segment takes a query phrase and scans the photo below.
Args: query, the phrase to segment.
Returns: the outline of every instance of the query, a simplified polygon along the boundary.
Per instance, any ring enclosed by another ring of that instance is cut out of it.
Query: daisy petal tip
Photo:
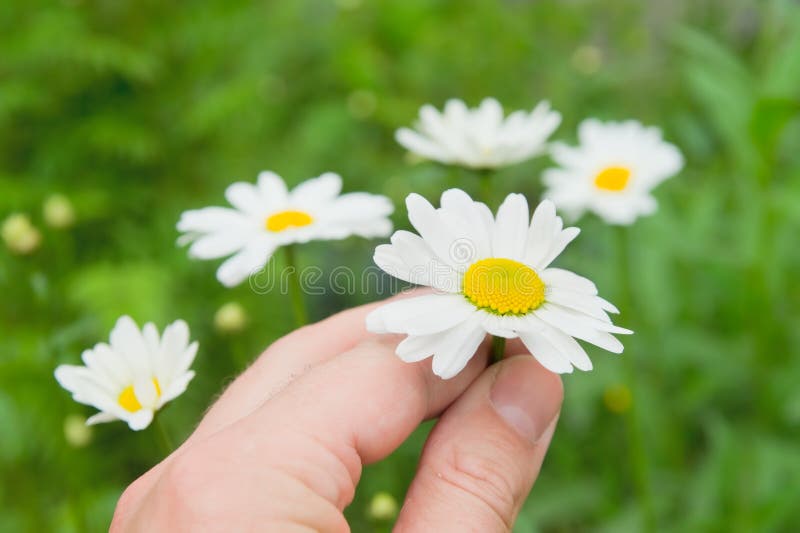
[[[153,419],[154,415],[153,411],[145,409],[142,409],[132,415],[128,421],[128,425],[131,430],[136,431],[140,431],[145,429],[149,426]]]
[[[385,324],[381,316],[381,309],[377,309],[369,313],[365,318],[365,326],[368,331],[374,333],[386,333],[387,331]]]

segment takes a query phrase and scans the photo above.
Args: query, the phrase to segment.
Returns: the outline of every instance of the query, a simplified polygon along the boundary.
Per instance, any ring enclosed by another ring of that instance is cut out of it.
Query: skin
[[[350,530],[342,512],[352,500],[364,465],[386,458],[425,419],[440,417],[424,448],[417,471],[397,521],[394,531],[493,532],[509,531],[538,474],[557,421],[563,396],[560,378],[544,369],[516,342],[509,342],[505,359],[487,368],[488,339],[458,377],[443,381],[432,373],[430,359],[413,364],[403,363],[393,352],[401,337],[366,333],[363,319],[378,303],[349,310],[298,330],[276,341],[231,385],[206,414],[193,434],[174,452],[128,487],[118,502],[110,531],[218,531],[345,532]]]

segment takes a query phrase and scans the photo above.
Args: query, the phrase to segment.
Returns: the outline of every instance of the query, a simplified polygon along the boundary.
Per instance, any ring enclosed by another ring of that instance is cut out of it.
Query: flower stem
[[[478,170],[478,174],[480,182],[480,191],[481,201],[486,204],[491,208],[493,207],[493,188],[492,177],[493,173],[491,169],[486,168]]]
[[[492,336],[492,343],[490,355],[490,364],[496,363],[502,360],[504,356],[506,342],[506,338],[498,336]]]
[[[294,315],[296,326],[300,327],[308,324],[308,316],[303,295],[299,272],[296,263],[294,245],[289,245],[285,246],[286,263],[288,274],[289,285],[288,289]]]
[[[175,450],[174,444],[160,416],[156,414],[154,422],[158,436],[159,445],[161,447],[165,457],[171,454]]]
[[[635,356],[629,353],[623,356],[623,368],[632,398],[631,405],[626,414],[626,426],[629,448],[630,466],[635,479],[637,497],[642,508],[643,522],[642,531],[655,531],[657,526],[650,481],[649,463],[638,412],[638,397],[637,386],[639,374],[637,368]],[[632,290],[630,283],[630,255],[628,237],[628,229],[622,226],[614,227],[616,234],[618,255],[616,269],[618,274],[619,306],[621,311],[631,317],[635,316],[633,308],[634,304]]]

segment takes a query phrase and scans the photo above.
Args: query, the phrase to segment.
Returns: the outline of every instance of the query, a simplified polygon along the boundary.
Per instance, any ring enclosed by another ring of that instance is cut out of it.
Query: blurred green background
[[[592,349],[596,371],[565,376],[566,400],[559,428],[540,478],[521,514],[515,531],[638,531],[652,525],[659,531],[793,531],[800,522],[800,245],[800,10],[796,2],[587,0],[494,1],[336,0],[163,2],[154,0],[4,0],[0,9],[0,217],[8,221],[0,254],[0,531],[100,531],[106,529],[117,498],[127,484],[161,458],[153,428],[134,434],[121,422],[80,430],[91,409],[74,403],[52,378],[57,363],[77,363],[82,350],[104,340],[117,317],[128,312],[139,322],[187,319],[200,346],[194,383],[162,416],[176,439],[187,435],[216,394],[264,347],[293,327],[283,295],[256,295],[245,285],[229,291],[213,279],[218,262],[193,262],[175,244],[175,224],[182,210],[224,203],[223,190],[233,180],[253,180],[260,169],[274,169],[292,184],[332,169],[345,177],[345,189],[387,194],[397,203],[396,224],[407,227],[401,199],[412,190],[434,199],[450,185],[477,192],[476,176],[427,163],[412,164],[392,139],[395,128],[412,123],[421,104],[460,96],[475,106],[484,96],[495,96],[511,111],[548,98],[565,118],[554,138],[573,141],[576,123],[588,116],[658,124],[687,157],[686,170],[657,189],[661,211],[627,230],[630,265],[621,264],[617,232],[590,216],[579,221],[584,233],[558,262],[594,279],[608,298],[629,302],[618,323],[637,331],[624,341],[633,372],[626,372],[624,359]],[[347,512],[354,531],[386,531],[392,523],[369,512],[374,495],[384,490],[401,502],[430,423],[387,460],[367,468],[355,500]],[[376,242],[352,239],[339,243],[312,243],[300,249],[300,261],[330,270],[339,265],[365,268]],[[502,171],[495,177],[498,197],[512,191],[540,195],[539,174],[550,162],[541,158]],[[377,295],[319,296],[309,302],[315,320]],[[214,318],[226,302],[236,302],[246,314],[245,326]]]

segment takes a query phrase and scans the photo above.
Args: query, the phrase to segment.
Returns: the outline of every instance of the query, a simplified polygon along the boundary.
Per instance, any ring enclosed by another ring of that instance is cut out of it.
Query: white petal
[[[327,172],[316,178],[310,179],[298,185],[291,191],[290,198],[291,204],[311,208],[315,208],[329,203],[336,199],[341,191],[342,185],[342,179],[337,173]]]
[[[274,172],[268,171],[263,171],[259,173],[257,181],[258,190],[266,208],[270,211],[275,210],[287,205],[288,199],[288,193],[286,185],[282,178]]]
[[[622,343],[611,334],[603,331],[599,331],[583,321],[569,318],[565,319],[562,315],[557,314],[545,309],[544,305],[532,313],[537,317],[551,326],[571,336],[593,344],[608,351],[615,353],[621,353],[623,349]]]
[[[141,405],[150,408],[156,408],[158,401],[158,391],[152,377],[137,381],[134,385],[134,394]]]
[[[526,246],[525,263],[529,265],[539,265],[552,247],[552,243],[557,229],[560,224],[560,220],[555,211],[555,205],[550,200],[544,200],[537,207],[534,212],[530,225]]]
[[[238,209],[252,216],[261,216],[265,214],[267,206],[264,203],[257,187],[253,184],[242,182],[237,182],[228,186],[225,192],[225,196],[229,203]]]
[[[598,297],[578,292],[556,287],[548,287],[546,290],[546,301],[559,306],[569,308],[605,322],[610,322],[610,319],[606,313],[604,303],[608,303]]]
[[[465,236],[460,251],[464,252],[454,258],[462,264],[468,265],[477,260],[491,256],[492,217],[490,211],[488,221],[484,217],[483,209],[485,205],[474,202],[467,193],[459,189],[450,189],[442,192],[440,215],[451,225],[462,228]]]
[[[592,281],[584,277],[578,275],[570,271],[558,268],[548,268],[538,273],[546,287],[555,287],[593,295],[597,294],[597,288]]]
[[[521,331],[519,334],[523,343],[531,353],[546,369],[559,374],[572,372],[572,366],[567,356],[560,351],[539,331]]]
[[[468,320],[444,334],[438,344],[433,358],[432,367],[434,373],[443,379],[450,379],[459,373],[468,363],[485,337],[486,333],[479,325],[476,313],[472,319]]]
[[[276,244],[271,242],[264,241],[258,245],[251,245],[224,261],[217,271],[217,278],[221,283],[227,287],[232,287],[237,285],[244,281],[251,275],[259,271],[268,261],[276,248]]]
[[[73,401],[92,406],[100,410],[117,414],[121,409],[116,402],[116,395],[86,367],[71,365],[60,365],[55,371],[55,378],[62,387],[72,393]]]
[[[189,345],[175,361],[175,363],[172,369],[172,374],[171,379],[175,379],[175,377],[184,374],[188,372],[197,354],[199,343],[196,341]]]
[[[377,333],[383,333],[388,332],[415,335],[422,335],[444,331],[467,319],[470,315],[476,312],[475,307],[468,303],[463,296],[455,294],[429,294],[389,303],[368,314],[366,321],[368,330]]]
[[[249,219],[240,212],[233,209],[220,207],[208,207],[200,209],[187,211],[183,212],[177,225],[177,229],[182,232],[194,232],[203,233],[217,231],[223,228],[229,228],[234,229],[246,227],[249,223]]]
[[[583,312],[558,305],[554,303],[546,302],[536,310],[536,313],[543,313],[549,316],[552,320],[564,322],[569,322],[606,332],[620,334],[633,334],[631,330],[614,325],[610,320],[595,318]]]
[[[147,345],[141,332],[136,324],[131,317],[126,315],[119,318],[116,323],[110,334],[110,344],[114,352],[121,354],[127,363],[132,372],[132,376],[134,380],[138,380],[152,376],[151,360],[147,349]]]
[[[159,408],[168,402],[179,396],[184,392],[195,375],[195,371],[188,371],[178,377],[171,382],[169,387],[162,394],[159,399],[158,404]]]
[[[518,337],[517,330],[526,328],[523,317],[508,315],[503,316],[494,314],[483,309],[481,312],[483,328],[491,335],[503,337],[509,339]]]
[[[142,430],[149,426],[153,418],[154,412],[149,409],[142,409],[126,417],[130,429],[137,431]]]
[[[581,370],[588,371],[593,368],[592,363],[585,351],[575,339],[557,329],[542,323],[542,327],[539,331],[561,354],[567,357],[572,365]]]
[[[569,227],[561,231],[551,242],[550,248],[544,256],[540,259],[539,263],[533,266],[538,270],[545,269],[554,260],[560,255],[569,243],[577,237],[580,232],[580,229],[575,227]]]
[[[191,246],[188,251],[189,256],[196,259],[214,259],[226,256],[239,250],[245,245],[252,232],[240,229],[235,231],[218,231],[197,237]]]
[[[415,193],[411,193],[406,200],[409,220],[438,258],[447,264],[455,268],[459,267],[458,262],[453,259],[451,249],[458,240],[458,236],[454,235],[443,223],[438,213],[426,199]]]
[[[119,364],[117,355],[111,352],[106,344],[105,347],[98,350],[85,350],[82,355],[82,359],[85,365],[91,370],[106,380],[111,388],[123,388],[130,379],[129,374],[125,366]]]
[[[320,224],[345,224],[348,229],[348,234],[356,234],[367,237],[388,235],[391,230],[391,223],[386,219],[395,209],[388,197],[360,192],[345,194],[337,198],[322,210],[320,217]],[[383,219],[387,222],[379,227],[374,223]]]
[[[434,354],[439,340],[443,332],[425,335],[410,335],[405,339],[399,343],[396,349],[396,353],[404,362],[411,363],[417,362],[433,355]]]
[[[414,131],[407,128],[402,128],[396,131],[395,137],[396,141],[406,149],[424,158],[445,163],[449,163],[451,159],[447,151],[443,149],[440,145]]]
[[[105,412],[101,412],[96,414],[89,417],[86,421],[86,425],[93,425],[101,423],[105,423],[114,421],[119,420],[116,416],[110,413]]]
[[[400,278],[415,283],[430,286],[446,292],[461,292],[461,275],[435,257],[432,251],[425,241],[417,235],[410,232],[401,230],[396,232],[391,239],[391,248],[383,248],[384,253],[390,251],[407,266],[407,278]],[[377,256],[375,262],[379,265]]]
[[[497,213],[493,236],[492,251],[492,256],[512,259],[519,261],[524,260],[528,229],[528,217],[529,213],[527,201],[522,194],[509,194],[501,205]]]

